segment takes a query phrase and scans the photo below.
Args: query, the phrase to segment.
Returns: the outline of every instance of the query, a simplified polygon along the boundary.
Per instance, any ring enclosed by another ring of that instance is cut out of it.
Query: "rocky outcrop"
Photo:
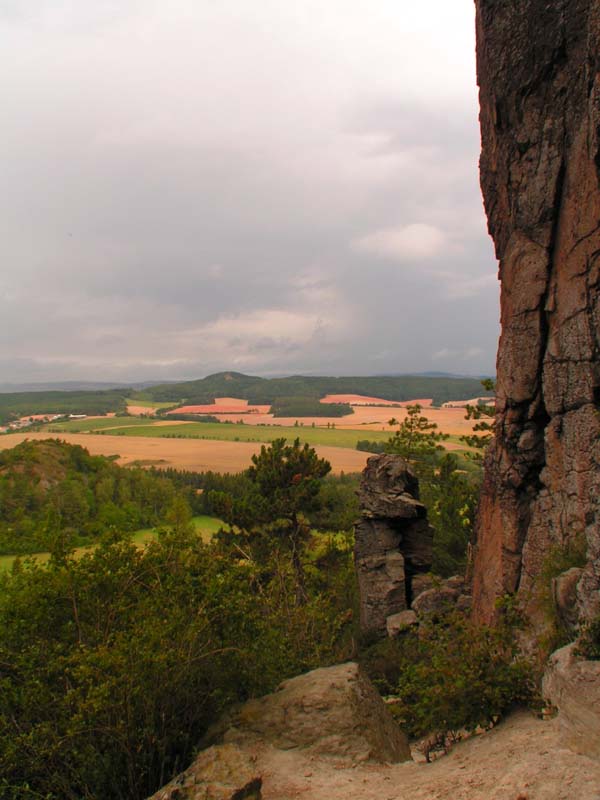
[[[600,661],[589,661],[577,657],[575,653],[576,645],[572,644],[555,652],[551,657],[544,677],[542,690],[544,698],[559,709],[558,721],[562,743],[575,752],[600,760]]]
[[[273,694],[249,701],[224,717],[208,734],[207,742],[216,741],[247,748],[260,742],[283,750],[300,748],[318,756],[334,756],[353,762],[373,761],[394,763],[411,759],[407,737],[398,726],[375,689],[358,664],[349,662],[344,664],[318,669],[283,682]]]
[[[273,764],[283,760],[283,754],[293,751],[313,759],[333,759],[334,768],[355,767],[362,763],[380,762],[387,765],[412,760],[407,737],[398,726],[378,693],[358,664],[350,662],[331,667],[317,669],[284,682],[271,694],[250,701],[228,712],[210,729],[201,745],[202,749],[192,765],[148,800],[260,800],[264,776],[273,772]]]
[[[213,747],[201,752],[189,769],[179,775],[175,779],[152,796],[149,800],[261,800],[262,779],[254,756],[233,745],[222,745]]]
[[[360,620],[362,630],[386,634],[386,618],[409,608],[413,597],[413,583],[415,576],[427,572],[431,566],[433,531],[428,523],[425,506],[419,501],[418,480],[405,460],[396,455],[377,455],[369,458],[363,473],[359,491],[360,519],[355,528],[355,559],[360,595]]]
[[[477,62],[482,140],[481,180],[489,226],[500,264],[502,332],[498,352],[495,439],[486,457],[485,476],[478,519],[473,584],[474,614],[482,622],[493,618],[496,598],[507,592],[518,592],[531,618],[541,615],[537,603],[540,571],[549,549],[585,536],[589,560],[577,584],[578,614],[586,619],[600,611],[600,439],[600,190],[600,6],[596,0],[523,0],[518,3],[477,0]]]

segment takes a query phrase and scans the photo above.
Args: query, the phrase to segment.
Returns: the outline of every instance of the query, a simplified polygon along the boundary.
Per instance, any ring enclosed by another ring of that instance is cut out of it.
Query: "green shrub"
[[[167,533],[142,551],[118,537],[104,539],[95,550],[78,560],[57,551],[48,566],[23,563],[0,581],[0,796],[4,800],[143,800],[188,764],[203,733],[227,705],[272,690],[281,679],[334,660],[345,619],[328,600],[328,593],[311,594],[302,608],[296,605],[292,560],[281,555],[264,570],[219,548],[203,546],[198,537],[186,532],[184,518],[177,533]]]
[[[495,627],[478,627],[458,612],[452,612],[439,622],[425,621],[417,630],[410,628],[396,639],[388,639],[367,649],[360,659],[382,693],[394,696],[394,701],[390,708],[410,736],[418,737],[433,733],[448,735],[463,729],[471,730],[488,725],[514,704],[526,703],[533,697],[534,685],[532,665],[519,655],[515,637],[514,618],[511,614]]]
[[[576,653],[590,660],[600,660],[600,616],[597,616],[584,626],[581,633],[576,649]]]
[[[568,570],[575,567],[583,567],[587,562],[586,554],[587,544],[584,536],[580,535],[562,545],[554,545],[548,551],[543,563],[538,582],[541,604],[548,623],[548,629],[541,639],[540,643],[543,653],[548,654],[572,641],[574,637],[573,632],[560,618],[553,594],[552,585],[553,580]]]

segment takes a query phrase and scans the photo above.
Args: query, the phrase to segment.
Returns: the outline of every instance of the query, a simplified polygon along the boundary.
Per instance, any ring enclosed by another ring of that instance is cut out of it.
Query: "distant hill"
[[[131,389],[143,389],[147,387],[156,385],[156,381],[146,381],[133,383],[113,382],[87,381],[75,381],[41,382],[17,383],[0,383],[0,393],[35,393],[53,391],[106,391],[114,389],[120,389],[124,391]]]
[[[127,398],[149,401],[194,404],[200,405],[212,403],[215,397],[237,397],[258,405],[270,405],[283,398],[307,399],[317,400],[328,394],[358,394],[393,401],[404,401],[419,398],[432,398],[434,406],[445,402],[493,394],[483,390],[479,379],[466,377],[414,375],[340,377],[318,376],[292,376],[280,378],[264,378],[236,372],[220,372],[201,379],[176,383],[165,383],[148,387],[138,384],[136,388],[131,385],[108,389],[63,391],[43,390],[37,385],[37,391],[0,393],[0,425],[13,419],[32,414],[54,413],[94,415],[125,411]]]
[[[48,413],[101,415],[110,412],[124,411],[126,407],[125,397],[130,392],[122,390],[103,391],[47,391],[4,393],[0,394],[0,424],[4,424],[13,419],[23,416]]]
[[[245,399],[254,404],[271,404],[279,399],[288,397],[321,398],[328,394],[359,394],[394,401],[403,401],[419,398],[432,398],[435,406],[452,399],[460,399],[489,394],[483,390],[479,379],[445,376],[439,377],[412,375],[390,376],[329,377],[325,376],[295,376],[268,379],[235,372],[220,372],[202,379],[174,384],[162,384],[134,393],[134,397],[146,400],[178,402],[184,400],[189,404],[205,404],[220,396],[231,396]]]

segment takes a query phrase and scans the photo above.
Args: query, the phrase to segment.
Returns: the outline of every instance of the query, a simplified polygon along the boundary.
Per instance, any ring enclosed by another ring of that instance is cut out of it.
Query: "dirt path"
[[[431,764],[413,763],[394,765],[368,765],[349,768],[326,759],[308,757],[297,751],[268,750],[260,754],[259,760],[263,771],[263,800],[421,800],[600,800],[600,763],[560,747],[556,720],[542,721],[526,712],[517,712],[492,731],[456,745],[448,756],[440,758]]]
[[[69,443],[84,446],[92,455],[108,455],[119,454],[118,464],[125,465],[137,461],[160,468],[172,467],[195,471],[239,472],[251,466],[251,455],[260,451],[261,443],[238,442],[194,439],[171,439],[155,437],[116,436],[106,436],[87,434],[24,432],[0,436],[0,449],[10,448],[26,439],[39,439],[58,438]],[[331,462],[333,473],[362,471],[370,454],[348,448],[316,446],[317,454]]]

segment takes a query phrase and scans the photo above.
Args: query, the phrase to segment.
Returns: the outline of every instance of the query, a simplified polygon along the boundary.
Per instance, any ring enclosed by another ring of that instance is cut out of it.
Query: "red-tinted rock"
[[[496,438],[486,457],[484,484],[479,512],[473,584],[474,615],[483,622],[494,618],[496,598],[507,592],[518,592],[533,619],[536,615],[540,571],[550,548],[580,537],[587,538],[588,563],[577,586],[579,614],[587,618],[600,610],[600,541],[598,503],[600,495],[600,430],[598,408],[600,393],[600,140],[600,4],[595,0],[523,0],[519,3],[477,0],[477,54],[482,133],[481,182],[490,229],[500,264],[502,332],[498,351]]]

